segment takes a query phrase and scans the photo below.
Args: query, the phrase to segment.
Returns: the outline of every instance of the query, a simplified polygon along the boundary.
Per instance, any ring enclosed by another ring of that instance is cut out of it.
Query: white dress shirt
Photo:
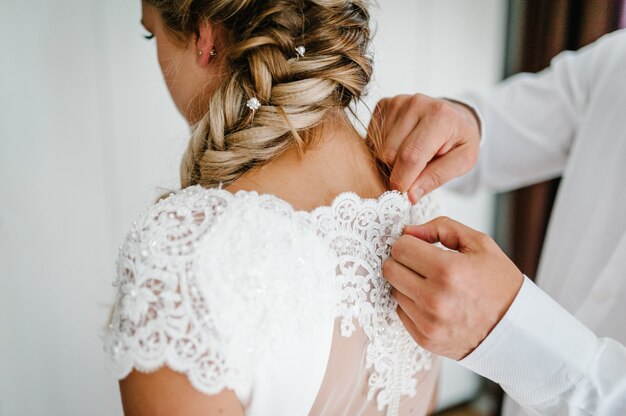
[[[520,74],[487,91],[463,97],[463,101],[475,107],[483,120],[484,143],[478,163],[474,170],[450,186],[467,193],[479,188],[497,191],[506,191],[559,176],[563,177],[550,222],[537,277],[537,285],[526,279],[517,297],[503,319],[476,350],[460,362],[464,366],[499,383],[518,406],[508,399],[504,414],[508,416],[523,414],[521,407],[529,414],[570,415],[626,415],[626,31],[622,29],[577,52],[565,52],[556,57],[549,68],[538,74]]]

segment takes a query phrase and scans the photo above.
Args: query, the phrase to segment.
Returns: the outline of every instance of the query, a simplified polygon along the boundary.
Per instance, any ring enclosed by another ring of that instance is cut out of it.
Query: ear
[[[215,31],[213,25],[207,21],[199,24],[198,33],[195,42],[195,47],[199,63],[203,68],[208,66],[212,58],[211,53],[215,46]]]

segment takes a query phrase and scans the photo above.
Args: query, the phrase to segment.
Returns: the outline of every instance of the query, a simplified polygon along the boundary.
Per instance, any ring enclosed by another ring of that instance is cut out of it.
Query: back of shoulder
[[[225,387],[244,392],[249,385],[252,370],[257,359],[275,340],[294,334],[302,327],[332,321],[334,314],[334,258],[325,243],[287,206],[272,198],[265,198],[254,193],[232,194],[224,190],[192,187],[170,196],[147,210],[131,228],[119,257],[115,310],[103,343],[109,367],[120,380],[134,368],[141,371],[153,371],[165,365],[187,375],[193,386],[204,393],[216,393]],[[291,320],[294,310],[305,311]]]

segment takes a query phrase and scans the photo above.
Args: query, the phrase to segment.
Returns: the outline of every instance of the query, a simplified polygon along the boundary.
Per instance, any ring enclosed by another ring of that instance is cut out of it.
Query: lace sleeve
[[[154,206],[133,225],[121,249],[117,266],[117,293],[113,315],[104,340],[104,347],[109,368],[118,379],[124,378],[133,368],[145,372],[151,372],[165,365],[176,371],[185,373],[194,387],[206,393],[217,393],[223,388],[224,352],[212,321],[212,314],[201,294],[196,278],[191,274],[193,257],[199,245],[227,204],[224,199],[214,196],[209,200],[199,193],[188,192],[183,205],[178,195],[172,196]]]
[[[195,186],[156,204],[133,225],[121,250],[118,263],[117,292],[114,312],[104,339],[104,348],[109,368],[118,379],[124,378],[133,368],[145,372],[151,372],[165,365],[186,375],[195,388],[207,394],[215,394],[227,387],[239,392],[249,391],[252,382],[251,375],[255,361],[271,344],[319,319],[323,315],[332,322],[334,302],[332,282],[334,261],[318,238],[302,229],[302,224],[290,220],[288,212],[281,214],[264,210],[256,198],[247,201],[224,191],[203,189]],[[310,311],[294,317],[293,310]],[[294,293],[311,294],[299,298]]]

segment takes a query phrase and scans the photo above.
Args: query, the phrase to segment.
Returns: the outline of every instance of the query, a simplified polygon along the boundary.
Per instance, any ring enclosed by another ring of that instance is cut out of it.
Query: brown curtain
[[[507,56],[504,75],[509,76],[519,72],[537,72],[548,66],[551,59],[563,50],[575,50],[620,27],[624,22],[624,0],[509,0],[509,30],[507,42]],[[550,214],[560,181],[556,179],[498,196],[498,206],[497,235],[499,241],[521,270],[529,276],[535,276]]]

